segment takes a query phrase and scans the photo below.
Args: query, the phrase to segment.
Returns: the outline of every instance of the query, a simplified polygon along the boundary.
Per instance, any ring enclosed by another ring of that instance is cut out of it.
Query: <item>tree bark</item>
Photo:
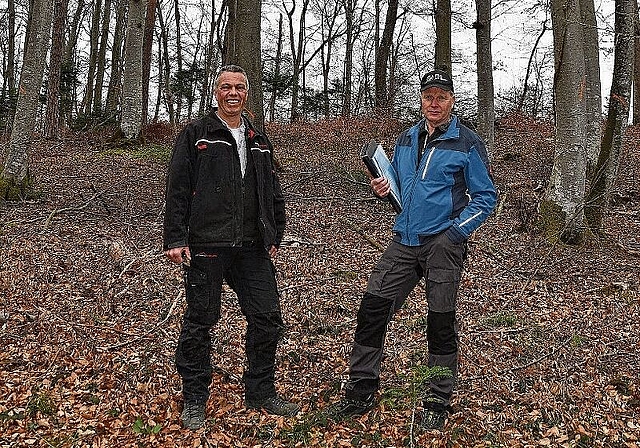
[[[122,87],[122,71],[123,67],[122,58],[125,33],[122,32],[126,29],[126,15],[128,7],[127,0],[116,0],[116,7],[115,28],[111,54],[111,70],[109,83],[107,91],[106,107],[107,115],[111,116],[115,116],[121,103]]]
[[[398,12],[398,0],[388,0],[385,22],[385,26],[379,43],[377,43],[377,50],[375,56],[375,107],[378,113],[384,114],[389,113],[390,103],[387,86],[387,71],[389,59]]]
[[[126,34],[124,62],[123,93],[121,129],[125,138],[130,139],[136,139],[140,137],[142,125],[142,49],[146,3],[141,0],[130,0]]]
[[[495,118],[494,97],[493,66],[491,42],[491,0],[476,0],[477,14],[477,20],[475,24],[476,30],[477,58],[478,124],[478,132],[485,142],[489,155],[493,154],[494,138],[494,122]]]
[[[143,44],[142,67],[142,125],[145,126],[148,120],[149,98],[149,80],[151,68],[152,53],[153,37],[153,33],[155,25],[155,14],[157,7],[157,0],[148,0],[146,10],[146,18],[145,22]]]
[[[640,21],[639,17],[638,4],[637,0],[634,0],[634,32],[635,36],[634,41],[634,62],[633,85],[633,124],[635,125],[640,124]]]
[[[32,20],[28,37],[19,84],[15,117],[3,170],[0,176],[0,181],[2,193],[0,197],[7,199],[14,199],[23,195],[26,191],[28,180],[28,165],[27,150],[31,146],[32,134],[35,128],[39,98],[47,52],[49,47],[54,4],[48,0],[34,0]],[[7,194],[17,188],[18,192],[15,196]]]
[[[91,116],[94,94],[94,83],[96,75],[98,55],[98,43],[99,37],[100,19],[102,8],[102,0],[94,0],[94,8],[92,16],[90,32],[90,46],[88,70],[85,94],[82,104],[82,110],[85,116]]]
[[[584,201],[586,177],[585,130],[586,106],[585,101],[585,90],[586,78],[585,71],[583,30],[580,21],[580,8],[578,0],[552,0],[552,16],[554,40],[556,119],[556,144],[553,168],[541,212],[551,239],[559,238],[567,244],[578,244],[583,240],[585,231],[584,222]]]
[[[100,41],[98,51],[96,69],[96,80],[94,88],[93,101],[93,108],[92,106],[93,115],[98,117],[103,115],[105,110],[105,106],[103,103],[103,90],[105,74],[106,60],[106,55],[108,43],[112,6],[112,0],[105,0],[104,4],[102,20]]]
[[[66,21],[68,6],[68,0],[57,0],[55,3],[54,22],[53,26],[49,73],[47,93],[47,101],[44,133],[46,138],[51,139],[56,139],[59,137],[60,125],[60,81],[63,47],[64,32]]]
[[[164,97],[169,116],[169,120],[171,124],[176,124],[175,104],[175,100],[171,86],[170,79],[170,60],[168,48],[168,38],[163,16],[162,11],[158,2],[158,18],[162,47],[163,69],[161,77],[161,81],[159,87],[163,92]]]
[[[276,54],[274,62],[274,69],[273,76],[274,80],[272,94],[269,103],[269,121],[273,122],[275,117],[275,106],[278,92],[280,85],[280,78],[281,74],[280,71],[282,60],[283,32],[283,17],[281,13],[279,14],[278,29],[278,33]]]
[[[255,19],[261,17],[262,0],[237,0],[233,12],[233,16],[231,20],[232,8],[229,9],[230,19],[227,28],[227,41],[230,45],[227,49],[227,63],[237,64],[244,68],[247,74],[250,86],[247,107],[252,116],[254,124],[260,129],[264,129],[264,114],[262,80],[261,47],[261,21]]]
[[[586,82],[586,141],[587,169],[589,173],[596,164],[600,147],[602,127],[602,109],[601,86],[599,56],[599,45],[597,25],[593,0],[580,0],[580,9],[584,33],[584,51]]]
[[[604,234],[603,217],[609,202],[613,185],[618,173],[621,148],[628,121],[631,97],[631,89],[633,65],[633,47],[635,14],[633,0],[615,0],[615,33],[616,37],[615,46],[613,78],[610,94],[609,108],[601,147],[590,190],[587,196],[587,208],[586,215],[590,227],[595,233]]]
[[[435,55],[435,67],[446,68],[446,70],[451,71],[452,70],[451,29],[451,0],[436,0],[437,2],[435,13],[436,32]]]
[[[343,0],[344,6],[346,26],[345,58],[344,63],[344,76],[343,80],[344,88],[344,95],[342,107],[342,117],[348,117],[351,115],[353,90],[352,89],[353,67],[353,56],[354,44],[356,33],[354,22],[354,17],[357,4],[357,0]]]

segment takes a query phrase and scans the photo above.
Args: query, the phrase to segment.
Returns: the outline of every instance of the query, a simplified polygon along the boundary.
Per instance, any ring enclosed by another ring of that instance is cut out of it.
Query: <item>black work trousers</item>
[[[247,363],[243,376],[245,387],[245,400],[262,400],[276,395],[274,383],[276,347],[283,330],[283,324],[273,264],[266,250],[260,247],[209,248],[203,251],[192,247],[190,266],[185,266],[185,280],[187,305],[176,353],[176,366],[183,383],[183,396],[185,401],[208,400],[212,370],[210,356],[211,343],[210,328],[220,320],[222,286],[224,279],[237,295],[241,310],[247,321],[245,344]]]

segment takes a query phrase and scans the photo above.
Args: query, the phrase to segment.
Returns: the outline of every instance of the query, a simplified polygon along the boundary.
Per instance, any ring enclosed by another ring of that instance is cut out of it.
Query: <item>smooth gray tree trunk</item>
[[[27,152],[32,146],[33,134],[35,127],[39,104],[39,97],[42,84],[46,58],[50,43],[54,4],[49,0],[34,0],[32,21],[27,39],[26,49],[18,89],[18,97],[14,121],[3,170],[0,176],[1,180],[9,184],[18,185],[22,184],[28,176],[28,161]]]
[[[125,138],[130,139],[136,139],[140,136],[142,125],[142,56],[146,2],[139,0],[130,0],[126,34],[124,64],[123,84],[122,107],[121,129]]]

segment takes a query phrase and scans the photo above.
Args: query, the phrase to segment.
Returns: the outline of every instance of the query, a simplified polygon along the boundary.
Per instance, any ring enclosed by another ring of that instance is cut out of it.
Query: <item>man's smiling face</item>
[[[247,99],[247,81],[243,73],[235,72],[223,72],[218,79],[218,84],[215,89],[215,94],[218,105],[218,113],[222,119],[228,122],[238,118],[241,114]]]

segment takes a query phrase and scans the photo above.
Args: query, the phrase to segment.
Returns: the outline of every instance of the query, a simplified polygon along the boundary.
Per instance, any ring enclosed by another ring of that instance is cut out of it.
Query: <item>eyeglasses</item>
[[[242,94],[247,92],[247,87],[243,84],[234,85],[228,84],[224,83],[226,84],[222,84],[217,88],[224,93],[226,93],[231,92],[234,88],[238,93]]]
[[[422,100],[428,103],[432,103],[434,101],[439,104],[442,104],[446,102],[452,98],[451,96],[441,95],[433,96],[435,95],[423,95],[425,96],[421,96]]]

